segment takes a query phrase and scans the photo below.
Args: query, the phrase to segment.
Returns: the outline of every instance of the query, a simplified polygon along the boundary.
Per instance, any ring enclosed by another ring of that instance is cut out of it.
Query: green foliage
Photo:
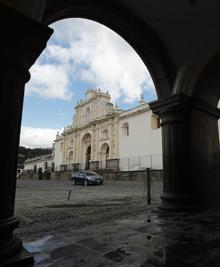
[[[24,163],[25,160],[29,158],[33,158],[48,154],[52,153],[52,149],[50,148],[33,148],[35,149],[28,148],[21,146],[19,147],[18,156],[18,163],[20,164]]]

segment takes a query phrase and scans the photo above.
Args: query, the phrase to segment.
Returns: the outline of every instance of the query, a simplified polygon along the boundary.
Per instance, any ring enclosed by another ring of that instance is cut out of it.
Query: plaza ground
[[[158,210],[159,196],[162,190],[162,182],[155,181],[152,185],[152,205],[147,205],[146,196],[146,183],[142,181],[107,181],[101,186],[73,186],[70,181],[19,180],[17,184],[15,215],[20,218],[20,226],[15,232],[23,239],[25,248],[35,256],[35,266],[40,267],[51,266],[55,267],[64,266],[89,266],[94,267],[98,266],[145,267],[158,266],[179,267],[220,266],[220,232],[220,219],[219,212],[215,210],[208,212],[194,214],[189,212],[181,213],[165,213]],[[69,190],[72,190],[68,201]]]
[[[106,222],[113,221],[117,218],[123,218],[128,216],[135,215],[145,212],[148,208],[146,204],[146,184],[142,181],[105,181],[103,185],[97,186],[90,186],[72,185],[71,181],[58,181],[36,180],[18,180],[17,185],[15,214],[20,218],[20,226],[17,232],[25,241],[34,240],[42,237],[47,233],[53,234],[60,230],[77,229],[87,226],[95,225]],[[154,182],[152,185],[152,204],[159,200],[159,194],[162,190],[162,186],[161,182]],[[68,201],[69,192],[70,196]]]

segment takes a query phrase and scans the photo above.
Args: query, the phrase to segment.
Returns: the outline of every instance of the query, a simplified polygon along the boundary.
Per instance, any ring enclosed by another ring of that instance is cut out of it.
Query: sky
[[[57,131],[61,132],[63,127],[72,123],[72,118],[75,112],[74,108],[78,100],[83,99],[87,89],[95,88],[99,88],[110,93],[112,102],[123,109],[129,109],[138,105],[138,101],[142,92],[146,101],[149,102],[157,98],[153,83],[148,71],[139,56],[129,44],[117,34],[103,25],[90,20],[73,18],[75,19],[66,19],[55,23],[49,26],[54,29],[54,33],[48,42],[46,48],[35,63],[30,69],[31,77],[30,81],[26,84],[25,93],[20,141],[20,145],[33,148],[36,147],[51,147],[56,135]]]

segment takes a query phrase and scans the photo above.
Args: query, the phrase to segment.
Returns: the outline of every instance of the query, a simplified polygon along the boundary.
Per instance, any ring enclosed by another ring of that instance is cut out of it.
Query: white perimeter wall
[[[120,120],[119,125],[119,157],[121,160],[121,169],[125,169],[127,164],[129,164],[126,159],[122,158],[131,158],[130,161],[131,169],[129,170],[135,169],[135,165],[141,164],[142,167],[153,167],[152,162],[155,168],[162,168],[162,145],[161,128],[152,130],[151,127],[151,118],[152,112],[147,110],[147,112],[130,117]],[[122,126],[126,121],[129,125],[129,136],[124,136]],[[146,164],[151,166],[145,166]],[[153,155],[152,157],[149,155]]]
[[[59,169],[59,166],[63,164],[63,154],[61,150],[61,141],[63,141],[61,138],[61,140],[57,140],[54,144],[54,158],[55,170],[57,166]]]
[[[37,160],[34,160],[29,162],[25,162],[24,165],[24,170],[31,170],[33,171],[34,169],[35,164],[38,172],[39,167],[40,168],[42,168],[42,172],[45,172],[45,162],[47,162],[47,166],[48,168],[52,167],[53,160],[51,159],[44,159],[40,160],[41,159]]]

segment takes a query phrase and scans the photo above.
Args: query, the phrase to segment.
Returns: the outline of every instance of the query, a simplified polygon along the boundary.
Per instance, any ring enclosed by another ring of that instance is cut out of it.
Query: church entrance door
[[[89,162],[91,159],[91,146],[88,146],[87,150],[86,151],[86,169],[89,169]]]

